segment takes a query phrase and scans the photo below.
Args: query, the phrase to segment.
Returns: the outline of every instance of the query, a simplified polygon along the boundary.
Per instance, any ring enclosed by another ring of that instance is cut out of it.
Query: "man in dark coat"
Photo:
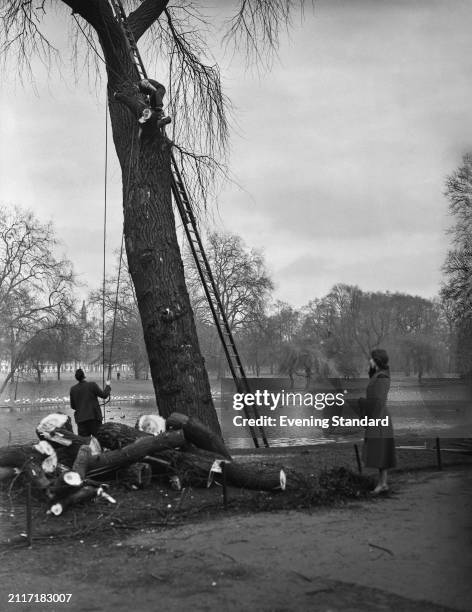
[[[82,369],[79,368],[75,373],[75,377],[78,382],[70,390],[70,401],[71,407],[75,412],[75,418],[78,428],[78,434],[82,436],[96,435],[102,423],[102,412],[98,401],[98,397],[105,399],[110,395],[111,390],[110,381],[107,381],[103,392],[95,382],[89,382],[85,380],[85,375]]]
[[[387,409],[387,398],[390,387],[390,373],[388,364],[389,360],[387,352],[382,349],[374,349],[371,353],[371,358],[369,364],[369,375],[370,379],[366,391],[366,397],[358,399],[358,405],[354,408],[360,416],[375,419],[384,419],[388,416],[388,425],[376,425],[365,427],[365,441],[363,451],[363,459],[366,467],[377,468],[379,472],[379,481],[373,493],[377,495],[388,491],[387,477],[388,469],[395,467],[396,463],[394,435],[391,419]]]

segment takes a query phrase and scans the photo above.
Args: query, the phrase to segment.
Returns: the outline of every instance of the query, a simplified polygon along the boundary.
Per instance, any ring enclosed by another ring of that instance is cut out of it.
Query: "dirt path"
[[[417,473],[399,482],[390,498],[334,510],[318,510],[312,513],[292,512],[228,517],[165,531],[143,530],[121,540],[109,540],[99,547],[91,541],[38,547],[2,553],[0,575],[0,610],[146,611],[150,610],[243,611],[380,610],[433,612],[446,609],[471,610],[472,595],[472,470],[456,469],[442,473]],[[7,593],[69,592],[73,595],[69,605],[7,604]]]

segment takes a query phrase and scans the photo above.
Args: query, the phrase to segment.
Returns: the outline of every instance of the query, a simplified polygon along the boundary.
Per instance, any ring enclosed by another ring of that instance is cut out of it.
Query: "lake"
[[[425,437],[457,438],[472,437],[472,404],[470,387],[460,379],[425,379],[421,386],[414,380],[392,381],[388,404],[396,433]],[[352,440],[362,437],[362,428],[324,428],[320,426],[290,424],[295,419],[326,419],[325,411],[314,410],[313,406],[296,405],[280,406],[275,411],[263,406],[258,408],[259,416],[274,419],[274,425],[263,427],[270,446],[282,446],[324,444],[336,441]],[[35,439],[35,427],[46,414],[57,410],[73,415],[66,398],[50,398],[49,402],[35,405],[20,402],[0,407],[0,445],[25,442]],[[214,402],[228,448],[252,448],[253,444],[248,428],[234,425],[234,416],[245,417],[244,412],[233,410],[233,399],[231,383],[223,380],[221,390],[214,390]],[[105,419],[124,423],[133,427],[139,415],[156,412],[155,399],[142,396],[121,396],[119,400],[115,398],[105,406]],[[362,396],[368,379],[343,381],[348,400]],[[269,387],[274,392],[285,382],[268,384],[263,380],[253,381],[252,390]],[[312,392],[330,391],[329,384],[314,386]],[[285,415],[290,425],[280,426],[280,415]],[[343,410],[343,416],[354,416],[349,410]],[[304,392],[299,389],[295,389],[299,394]]]

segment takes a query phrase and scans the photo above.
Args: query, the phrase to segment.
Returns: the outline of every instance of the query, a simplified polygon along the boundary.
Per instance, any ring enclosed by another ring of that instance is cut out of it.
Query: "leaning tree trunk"
[[[138,90],[139,76],[127,49],[125,36],[114,18],[108,1],[82,2],[76,0],[64,0],[97,30],[106,63],[108,79],[108,99],[114,142],[122,170],[125,243],[129,267],[135,290],[142,323],[152,378],[160,414],[165,417],[175,412],[196,416],[215,431],[220,433],[219,423],[213,406],[209,382],[200,350],[191,306],[185,283],[182,260],[177,239],[171,197],[171,144],[156,127],[143,130],[143,137],[138,136],[138,119],[146,105],[143,97]],[[129,25],[137,40],[159,18],[168,2],[164,0],[145,0],[129,17]]]
[[[131,126],[135,137],[130,169],[128,165],[130,151],[122,141],[124,114],[129,112],[112,101],[110,108],[116,143],[125,178],[123,188],[125,241],[129,267],[135,288],[149,360],[150,368],[160,414],[165,418],[175,411],[195,416],[219,432],[219,426],[212,402],[210,387],[199,345],[189,298],[185,284],[183,267],[176,234],[170,191],[170,147],[157,132],[151,141],[141,141],[137,136],[137,126]]]
[[[170,189],[170,147],[157,132],[150,141],[139,140],[135,133],[133,164],[127,181],[126,173],[123,189],[125,224],[125,241],[130,271],[136,292],[157,402],[161,416],[166,417],[176,411],[195,416],[219,432],[218,422],[213,408],[210,387],[200,350],[188,294],[185,284],[183,268],[175,228]],[[121,116],[127,109],[117,108],[112,112],[114,131],[122,132]],[[129,150],[125,148],[119,158],[129,156]],[[116,140],[117,150],[121,150],[120,142]],[[124,174],[127,167],[123,164]]]

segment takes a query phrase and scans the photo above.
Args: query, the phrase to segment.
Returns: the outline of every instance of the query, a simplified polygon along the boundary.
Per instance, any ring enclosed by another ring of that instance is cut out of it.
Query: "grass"
[[[367,491],[374,486],[376,473],[372,470],[361,476],[357,472],[353,447],[348,444],[252,451],[251,455],[234,453],[235,460],[258,464],[283,467],[287,474],[287,488],[286,492],[248,490],[228,487],[228,508],[224,510],[221,486],[213,486],[209,489],[189,486],[181,491],[170,490],[167,478],[155,476],[150,488],[133,491],[111,477],[109,493],[118,501],[114,506],[104,501],[88,502],[72,507],[58,518],[46,514],[47,503],[40,491],[34,491],[33,514],[35,539],[44,541],[91,536],[96,541],[130,530],[154,527],[169,527],[229,514],[244,514],[285,510],[311,511],[321,507],[338,507],[370,498]],[[4,521],[0,543],[0,550],[25,541],[16,534],[25,530],[25,494],[21,479],[12,488],[4,482],[0,489],[0,512]],[[434,453],[415,451],[398,451],[398,467],[390,473],[391,494],[396,495],[407,482],[424,480],[437,472]],[[444,468],[468,469],[472,463],[472,457],[443,454]]]

